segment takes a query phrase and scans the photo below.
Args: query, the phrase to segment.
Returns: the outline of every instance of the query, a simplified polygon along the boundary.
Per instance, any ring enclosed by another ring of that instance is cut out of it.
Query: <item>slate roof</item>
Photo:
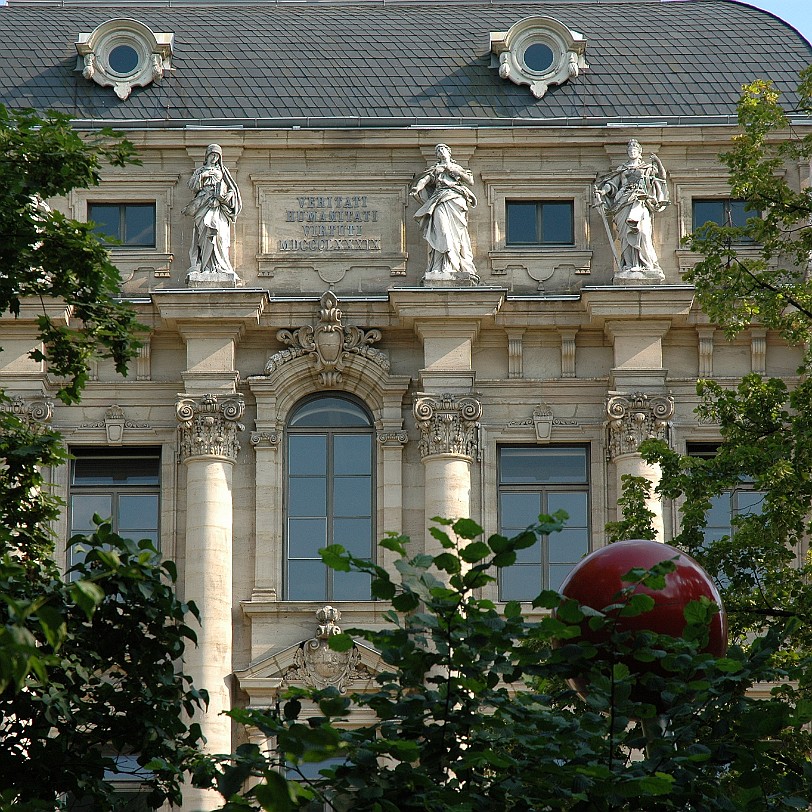
[[[469,126],[564,124],[573,125],[613,122],[726,123],[733,120],[742,84],[759,77],[771,78],[791,106],[798,71],[812,61],[812,47],[792,27],[768,13],[732,0],[518,2],[402,1],[218,3],[184,0],[144,3],[13,0],[0,10],[0,102],[10,106],[60,110],[79,120],[142,121],[148,126],[181,126],[192,124],[331,127],[428,125]],[[76,36],[114,17],[133,17],[157,32],[175,33],[174,71],[159,84],[135,89],[125,101],[76,73]],[[537,13],[552,16],[587,36],[589,70],[536,100],[527,88],[502,79],[490,67],[489,32],[508,30],[515,22]]]

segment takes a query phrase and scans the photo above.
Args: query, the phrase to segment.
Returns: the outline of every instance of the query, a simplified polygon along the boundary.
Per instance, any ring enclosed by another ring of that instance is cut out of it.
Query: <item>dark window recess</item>
[[[506,243],[513,246],[534,245],[574,245],[574,207],[572,201],[506,201]]]
[[[88,535],[95,531],[94,515],[112,522],[113,530],[122,536],[133,540],[150,539],[159,549],[159,488],[160,454],[158,449],[135,449],[129,452],[125,449],[73,449],[72,453],[69,506],[70,538],[77,534]],[[85,551],[79,544],[69,548],[69,567],[81,561]]]
[[[760,211],[750,207],[747,201],[734,199],[696,199],[692,200],[692,213],[693,217],[692,228],[696,230],[707,223],[713,223],[720,226],[744,228],[749,218],[760,217]],[[740,241],[749,241],[744,236]]]
[[[563,509],[569,517],[563,530],[537,539],[532,547],[518,551],[516,563],[501,570],[499,576],[499,600],[532,600],[544,589],[558,589],[575,564],[588,552],[590,544],[588,451],[586,447],[542,447],[506,446],[499,449],[499,515],[500,533],[508,537],[516,535],[537,521],[539,514],[551,514]]]
[[[88,203],[88,220],[95,224],[95,232],[112,243],[129,247],[155,247],[156,219],[156,208],[154,203],[115,204],[111,203]]]

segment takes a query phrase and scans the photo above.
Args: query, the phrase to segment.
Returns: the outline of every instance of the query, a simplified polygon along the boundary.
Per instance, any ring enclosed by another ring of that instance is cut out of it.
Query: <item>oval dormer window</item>
[[[136,71],[139,65],[139,55],[136,49],[126,44],[121,44],[114,47],[110,52],[108,58],[109,66],[113,72],[123,75],[128,75]]]

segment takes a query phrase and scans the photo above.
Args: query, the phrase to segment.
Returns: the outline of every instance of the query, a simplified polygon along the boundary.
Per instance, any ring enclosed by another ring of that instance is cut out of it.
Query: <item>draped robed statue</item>
[[[452,160],[450,148],[445,144],[438,144],[435,149],[437,162],[423,173],[411,189],[410,195],[422,204],[414,216],[428,245],[428,262],[423,281],[429,283],[472,285],[478,283],[479,279],[473,260],[473,253],[468,228],[468,211],[477,205],[476,197],[468,187],[474,184],[473,174]]]
[[[231,239],[231,227],[242,208],[240,191],[230,172],[223,164],[222,149],[218,144],[212,144],[207,147],[203,164],[195,170],[188,182],[188,186],[195,194],[193,200],[183,209],[183,213],[193,218],[194,226],[191,240],[189,277],[199,281],[209,275],[214,279],[236,284],[240,281],[232,265],[229,255]]]
[[[610,173],[598,178],[595,185],[595,205],[600,213],[608,232],[617,268],[616,279],[662,281],[664,277],[655,248],[653,232],[654,214],[663,210],[670,202],[665,170],[659,158],[652,153],[648,162],[643,159],[641,144],[633,138],[627,144],[628,160]],[[616,250],[607,217],[612,219],[620,251]]]

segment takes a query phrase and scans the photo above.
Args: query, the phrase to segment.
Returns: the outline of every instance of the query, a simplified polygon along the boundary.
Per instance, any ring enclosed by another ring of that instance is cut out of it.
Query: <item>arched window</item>
[[[374,438],[371,418],[359,403],[340,394],[308,399],[294,409],[288,421],[286,438],[285,549],[285,597],[289,600],[370,600],[369,578],[366,574],[337,572],[328,569],[322,562],[318,550],[330,544],[339,544],[356,556],[367,558],[373,554],[374,517]]]

